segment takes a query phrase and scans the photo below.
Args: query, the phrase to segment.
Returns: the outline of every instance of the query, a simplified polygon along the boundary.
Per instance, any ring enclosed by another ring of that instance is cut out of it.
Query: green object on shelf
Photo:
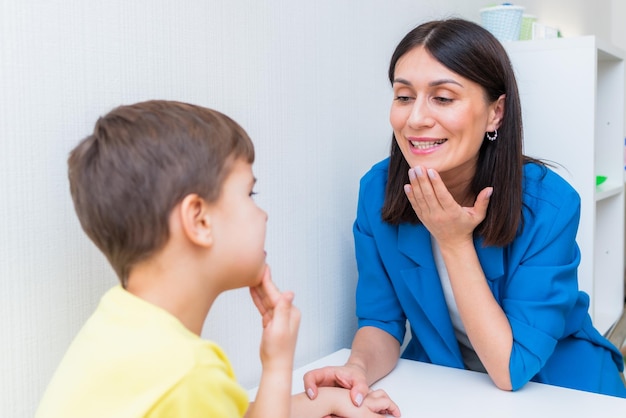
[[[607,177],[605,176],[596,176],[596,186],[600,185],[606,181]]]

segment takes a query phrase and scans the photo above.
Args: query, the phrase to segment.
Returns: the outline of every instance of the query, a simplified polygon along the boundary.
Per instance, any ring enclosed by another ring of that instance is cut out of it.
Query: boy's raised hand
[[[289,368],[290,374],[293,366],[293,360],[300,320],[300,311],[292,303],[294,296],[293,292],[285,292],[281,293],[272,281],[269,266],[267,266],[264,275],[260,284],[250,288],[251,296],[263,319],[263,333],[261,343],[261,361],[265,367]]]
[[[263,277],[260,284],[254,287],[250,287],[250,293],[255,305],[262,316],[263,320],[263,327],[265,328],[271,319],[273,314],[273,311],[279,301],[281,293],[272,281],[271,276],[270,268],[266,265]]]
[[[281,293],[271,280],[270,268],[267,266],[260,284],[250,288],[250,293],[255,305],[262,317],[263,329],[260,350],[260,354],[263,370],[255,402],[251,406],[246,416],[252,418],[263,418],[268,417],[285,418],[290,416],[293,361],[300,319],[300,312],[292,303],[294,296],[292,292]]]

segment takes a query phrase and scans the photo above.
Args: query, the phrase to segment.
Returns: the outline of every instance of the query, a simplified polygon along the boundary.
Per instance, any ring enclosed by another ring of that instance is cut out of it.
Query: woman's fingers
[[[405,185],[404,189],[413,209],[418,217],[422,222],[426,223],[426,219],[434,214],[440,213],[444,209],[438,195],[440,194],[444,196],[449,195],[447,189],[435,171],[431,169],[426,169],[420,166],[412,168],[408,172],[410,183]]]
[[[405,191],[415,209],[417,208],[421,214],[426,214],[441,210],[455,208],[459,206],[450,193],[435,169],[418,166],[409,170],[410,187],[405,187]]]

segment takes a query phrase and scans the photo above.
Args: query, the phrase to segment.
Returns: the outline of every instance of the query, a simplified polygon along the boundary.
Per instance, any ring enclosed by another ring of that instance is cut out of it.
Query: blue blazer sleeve
[[[520,388],[541,370],[552,355],[559,340],[580,327],[587,314],[588,297],[578,290],[577,270],[580,260],[580,252],[575,240],[580,216],[580,199],[577,193],[563,180],[547,169],[539,179],[527,170],[524,197],[524,221],[519,236],[504,252],[506,271],[503,283],[500,303],[509,320],[513,333],[513,346],[510,359],[511,382],[514,390]],[[537,172],[538,167],[534,166],[529,169]]]
[[[383,263],[379,246],[381,243],[375,240],[372,228],[387,228],[380,220],[381,215],[382,199],[380,191],[384,189],[384,183],[386,176],[375,175],[377,170],[383,168],[375,166],[372,172],[368,173],[361,179],[358,199],[357,216],[353,226],[356,258],[359,275],[356,291],[358,326],[374,326],[387,332],[393,336],[402,344],[406,329],[406,317],[397,296],[396,292]],[[375,181],[382,184],[370,184]],[[372,216],[378,219],[371,220]]]

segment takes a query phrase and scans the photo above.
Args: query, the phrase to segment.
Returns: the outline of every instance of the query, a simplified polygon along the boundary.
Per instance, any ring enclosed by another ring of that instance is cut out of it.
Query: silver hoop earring
[[[494,131],[491,135],[490,132],[486,132],[486,136],[489,141],[494,141],[496,140],[498,135],[497,130],[494,130]]]

